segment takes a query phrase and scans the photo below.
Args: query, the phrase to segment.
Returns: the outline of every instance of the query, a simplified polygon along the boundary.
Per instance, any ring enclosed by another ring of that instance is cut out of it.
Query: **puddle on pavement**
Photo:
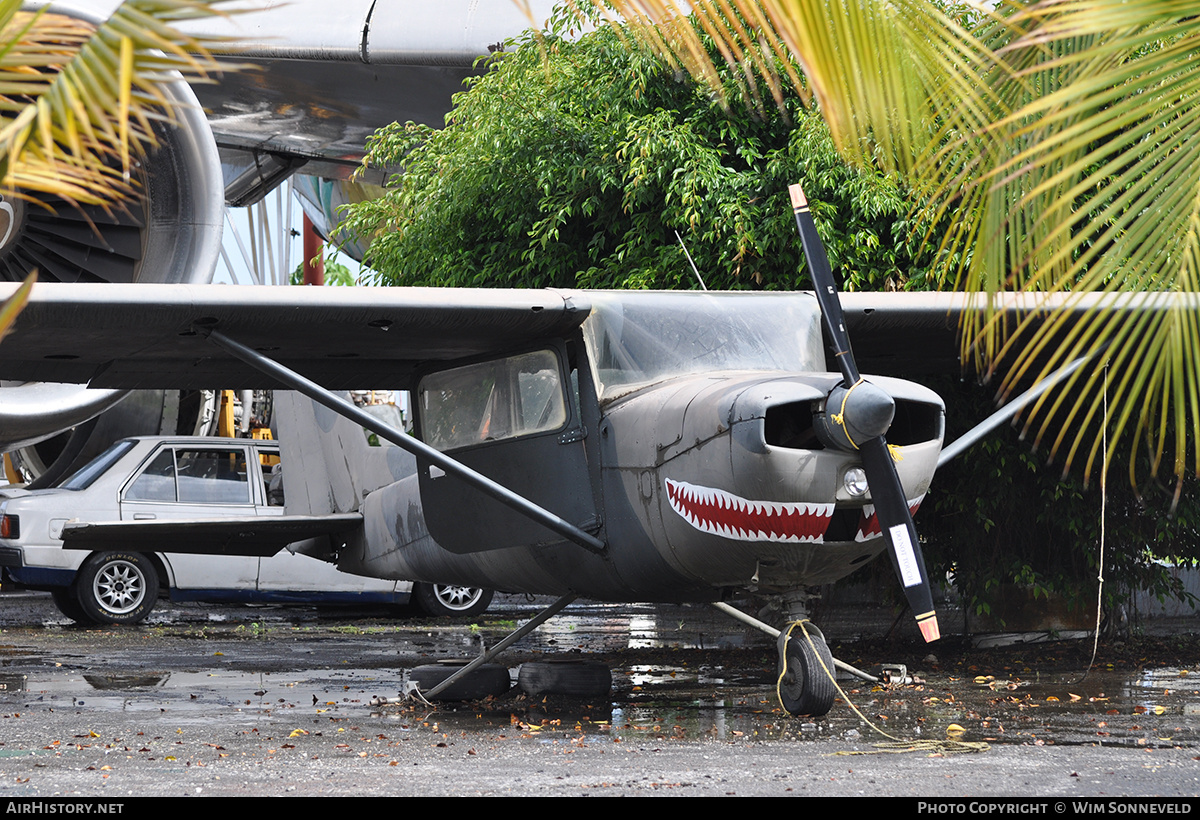
[[[639,665],[614,670],[615,692],[604,702],[585,703],[565,698],[549,698],[532,703],[522,699],[494,704],[446,704],[434,712],[413,706],[392,709],[398,719],[433,721],[443,731],[476,731],[508,726],[508,732],[553,743],[578,743],[601,738],[621,742],[663,739],[772,740],[840,740],[869,743],[889,739],[912,740],[942,739],[1040,745],[1080,744],[1156,748],[1200,746],[1200,699],[1194,689],[1157,690],[1158,681],[1179,679],[1180,670],[1159,670],[1150,676],[1127,677],[1113,673],[1093,674],[1086,687],[1051,681],[998,691],[967,679],[938,677],[919,684],[887,687],[845,681],[841,684],[862,718],[840,700],[828,716],[818,719],[785,717],[774,698],[773,682],[720,668],[695,669]],[[963,732],[951,735],[947,730],[956,724]]]
[[[408,706],[371,707],[372,697],[393,698],[402,686],[401,674],[365,669],[312,670],[280,674],[226,671],[114,672],[63,670],[0,677],[0,712],[39,706],[160,715],[174,722],[203,722],[234,711],[255,719],[329,715],[377,717],[393,723],[441,726],[441,731],[494,732],[561,743],[606,739],[615,743],[664,739],[877,741],[884,739],[839,700],[830,715],[819,719],[785,717],[776,705],[771,680],[724,668],[636,664],[614,670],[614,693],[602,702],[585,703],[567,698],[551,698],[532,703],[522,697],[490,703],[444,704],[438,709]],[[1015,681],[1013,687],[938,676],[916,685],[885,687],[842,681],[850,699],[871,723],[898,739],[945,738],[952,723],[964,728],[958,739],[993,743],[1114,745],[1153,748],[1200,745],[1200,678],[1178,669],[1161,669],[1132,676],[1103,671],[1077,686],[1067,680]]]
[[[490,647],[530,615],[530,610],[512,610],[483,618],[478,628],[448,621],[334,624],[315,614],[265,608],[239,617],[188,610],[183,620],[163,612],[164,624],[178,623],[180,631],[198,624],[251,624],[268,638],[241,642],[242,665],[264,657],[287,657],[296,671],[266,673],[213,668],[212,661],[198,661],[192,670],[153,671],[160,661],[145,660],[146,667],[77,665],[54,667],[46,650],[17,645],[0,646],[0,666],[25,659],[17,673],[0,675],[0,715],[21,708],[68,705],[79,709],[161,714],[173,721],[200,723],[233,713],[255,720],[333,717],[380,721],[407,730],[453,731],[535,739],[551,744],[594,742],[656,742],[660,739],[771,740],[841,740],[865,744],[884,739],[866,721],[900,739],[942,739],[954,723],[964,730],[958,739],[1003,744],[1095,744],[1153,748],[1200,745],[1200,671],[1172,667],[1129,673],[1094,671],[1081,683],[1076,675],[1049,676],[1028,672],[1008,680],[933,672],[911,685],[883,687],[852,679],[840,682],[862,718],[840,700],[824,719],[793,718],[783,715],[774,696],[773,650],[763,650],[764,640],[704,607],[659,608],[601,604],[573,607],[523,640],[514,649],[528,653],[607,652],[624,658],[613,668],[614,692],[602,702],[585,703],[563,698],[534,702],[516,696],[482,704],[443,705],[437,709],[405,705],[371,706],[372,697],[393,698],[402,687],[403,673],[395,664],[396,655],[431,659],[476,654],[481,641]],[[318,669],[316,657],[334,645],[354,668]],[[323,633],[309,641],[303,630],[318,622]],[[270,636],[288,635],[288,643],[270,641]],[[731,650],[705,654],[691,650]]]

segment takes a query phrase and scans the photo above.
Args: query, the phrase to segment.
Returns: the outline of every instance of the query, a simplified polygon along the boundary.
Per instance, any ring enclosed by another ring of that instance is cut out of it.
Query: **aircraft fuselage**
[[[845,477],[862,465],[857,453],[827,445],[813,428],[839,375],[825,371],[817,303],[808,295],[592,294],[593,312],[580,333],[512,354],[431,372],[416,390],[417,427],[424,440],[600,537],[606,548],[597,552],[572,544],[418,459],[415,474],[368,494],[363,503],[364,532],[341,557],[341,568],[364,574],[484,586],[542,594],[578,594],[599,600],[712,601],[726,589],[749,587],[772,591],[832,582],[877,556],[885,548],[867,492],[858,495]],[[940,398],[923,387],[895,379],[872,378],[898,405],[889,438],[910,509],[917,507],[930,485],[941,445],[944,411]]]

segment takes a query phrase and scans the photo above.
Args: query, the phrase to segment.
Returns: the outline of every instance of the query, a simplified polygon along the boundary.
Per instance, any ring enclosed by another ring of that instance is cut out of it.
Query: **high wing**
[[[94,387],[203,389],[218,385],[225,389],[268,388],[279,386],[209,343],[197,329],[215,329],[332,389],[354,389],[381,385],[404,390],[419,366],[430,361],[458,359],[516,347],[535,339],[565,335],[584,321],[590,308],[585,294],[540,290],[467,290],[424,288],[292,288],[243,286],[39,284],[9,335],[0,344],[0,378],[89,384]],[[16,286],[0,285],[0,296],[7,298]]]
[[[205,340],[199,329],[216,329],[334,391],[384,384],[397,389],[407,388],[421,365],[518,348],[536,339],[565,335],[582,324],[592,308],[586,291],[541,289],[335,288],[39,283],[9,336],[0,343],[0,378],[89,384],[93,388],[267,388],[279,386]],[[856,357],[864,372],[891,375],[962,372],[958,330],[964,313],[984,309],[982,294],[940,293],[843,293],[841,298]],[[994,305],[997,316],[1011,324],[1067,306],[1065,297],[1049,301],[1032,294],[1005,296]],[[1164,310],[1179,301],[1162,294],[1118,297],[1094,296],[1068,305],[1076,316],[1101,303],[1126,310]],[[8,298],[18,285],[0,282],[0,298]]]

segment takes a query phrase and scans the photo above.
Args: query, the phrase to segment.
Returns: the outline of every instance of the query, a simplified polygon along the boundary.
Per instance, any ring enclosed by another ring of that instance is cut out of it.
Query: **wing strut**
[[[551,512],[418,440],[386,424],[317,384],[256,351],[237,342],[213,329],[197,324],[193,329],[241,361],[365,428],[409,452],[462,479],[472,486],[572,542],[592,551],[604,552],[604,542]]]
[[[962,453],[1044,394],[1051,388],[1065,380],[1089,360],[1092,356],[1084,356],[1076,359],[1053,373],[973,427],[950,444],[943,448],[937,463],[937,469]]]

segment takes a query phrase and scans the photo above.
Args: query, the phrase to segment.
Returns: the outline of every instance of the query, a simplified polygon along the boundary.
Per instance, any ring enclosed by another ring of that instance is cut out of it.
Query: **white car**
[[[485,610],[493,597],[490,590],[373,579],[340,572],[330,563],[284,550],[269,558],[157,552],[63,550],[61,536],[66,523],[283,515],[282,490],[278,479],[279,449],[276,442],[242,439],[184,437],[137,437],[119,441],[55,488],[36,490],[0,487],[0,567],[4,582],[24,588],[50,591],[61,612],[80,623],[136,623],[148,616],[161,592],[176,601],[399,605],[414,600],[427,614],[475,615]]]

